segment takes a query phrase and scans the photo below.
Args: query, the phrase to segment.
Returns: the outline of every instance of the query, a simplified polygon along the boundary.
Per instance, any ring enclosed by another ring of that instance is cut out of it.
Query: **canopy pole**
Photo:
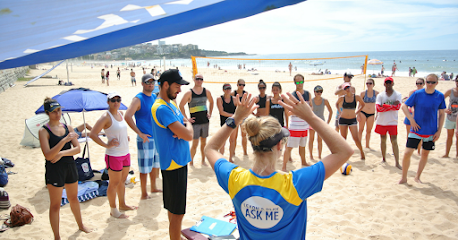
[[[86,135],[86,139],[85,137],[86,143],[86,145],[88,154],[88,158],[90,161],[90,154],[88,142],[88,137],[86,125],[84,111],[85,113],[84,109],[82,112],[83,114],[84,130],[84,131]]]
[[[67,83],[69,83],[69,75],[68,64],[68,60],[67,58],[66,63],[67,77]]]

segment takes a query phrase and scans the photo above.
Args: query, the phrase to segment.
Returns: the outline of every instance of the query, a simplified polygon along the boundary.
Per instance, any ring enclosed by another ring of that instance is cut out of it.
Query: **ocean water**
[[[415,67],[418,72],[416,76],[423,77],[430,73],[441,74],[444,70],[448,74],[452,73],[456,76],[458,73],[458,50],[429,50],[427,51],[384,51],[362,52],[343,52],[309,53],[279,54],[251,55],[224,57],[225,58],[262,59],[292,59],[315,58],[323,58],[368,55],[368,60],[375,59],[382,61],[385,68],[385,75],[391,75],[391,69],[395,61],[398,69],[395,76],[408,76],[409,67]],[[288,66],[289,62],[296,68],[298,72],[314,72],[330,70],[332,74],[339,73],[350,72],[354,74],[360,74],[364,58],[349,58],[338,60],[312,60],[268,61],[268,63],[256,60],[238,61],[230,61],[206,59],[198,59],[197,64],[198,68],[207,68],[207,63],[210,63],[210,69],[216,64],[223,69],[237,69],[237,64],[245,64],[246,69],[251,69],[275,71],[288,71]],[[191,59],[166,59],[165,62],[167,68],[185,66],[192,67]],[[164,66],[164,60],[136,60],[128,62],[144,65],[142,66]],[[368,65],[367,69],[367,73],[380,73],[381,65]]]

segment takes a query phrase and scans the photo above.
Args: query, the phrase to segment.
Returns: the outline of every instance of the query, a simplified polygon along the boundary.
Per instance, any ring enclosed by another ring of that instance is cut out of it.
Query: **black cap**
[[[152,74],[146,74],[142,76],[142,82],[146,83],[146,81],[147,83],[150,79],[155,80]]]
[[[160,75],[159,82],[161,83],[166,81],[170,83],[168,84],[171,84],[175,82],[181,85],[187,85],[190,83],[182,78],[180,73],[179,70],[175,69],[169,69],[171,70],[167,70]]]
[[[51,101],[53,102],[48,102],[44,104],[44,110],[48,112],[53,112],[55,109],[60,108],[61,108],[61,105],[56,101]]]
[[[354,77],[354,75],[350,73],[345,72],[344,77]]]
[[[280,132],[274,135],[269,138],[263,140],[256,146],[252,144],[252,146],[254,151],[260,151],[264,152],[268,151],[272,151],[272,147],[279,143],[283,138],[291,136],[290,135],[290,133],[288,129],[282,127]]]

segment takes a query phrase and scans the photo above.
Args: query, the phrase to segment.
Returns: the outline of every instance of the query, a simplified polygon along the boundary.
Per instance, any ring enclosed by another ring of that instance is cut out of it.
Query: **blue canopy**
[[[251,16],[266,11],[298,3],[305,0],[148,0],[120,0],[74,1],[44,0],[36,1],[17,0],[13,1],[1,1],[0,12],[0,28],[2,32],[0,36],[0,69],[10,68],[67,59],[100,52],[106,51],[168,37],[234,20]]]
[[[108,110],[107,95],[108,94],[97,91],[95,91],[85,88],[77,88],[62,92],[52,98],[57,100],[62,107],[62,112],[84,112],[100,110]],[[43,104],[35,113],[37,114],[44,113],[44,109]],[[127,107],[121,103],[120,110],[127,110]]]

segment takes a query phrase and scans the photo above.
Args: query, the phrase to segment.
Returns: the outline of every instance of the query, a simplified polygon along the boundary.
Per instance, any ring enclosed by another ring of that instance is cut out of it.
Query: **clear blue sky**
[[[343,0],[310,0],[299,4],[274,10],[247,18],[234,21],[164,39],[167,44],[177,43],[198,45],[201,49],[262,54],[288,53],[327,52],[391,51],[416,50],[437,50],[458,49],[458,0],[437,0],[433,1],[419,0],[400,0],[396,1],[374,0],[355,0],[351,1]]]

